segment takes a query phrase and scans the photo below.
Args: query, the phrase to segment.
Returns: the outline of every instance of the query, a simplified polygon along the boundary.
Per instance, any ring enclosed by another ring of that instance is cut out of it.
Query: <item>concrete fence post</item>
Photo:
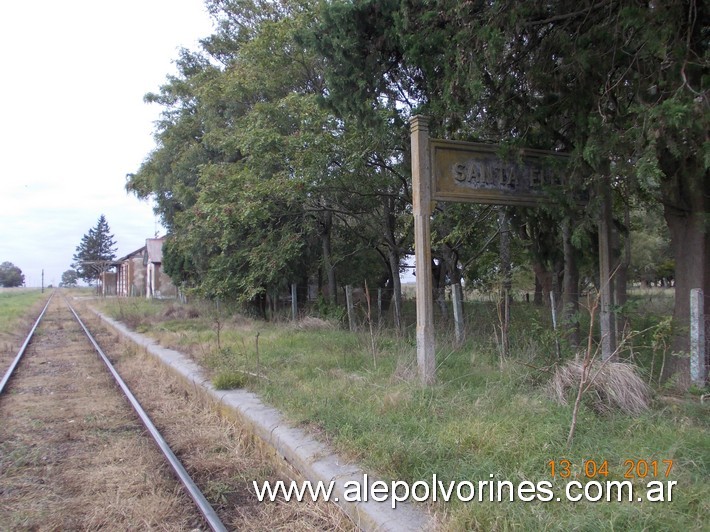
[[[353,332],[356,330],[356,325],[354,309],[354,305],[351,285],[346,285],[345,289],[347,310],[349,326],[349,330]]]
[[[705,321],[704,316],[704,295],[702,289],[696,288],[690,290],[690,370],[691,382],[700,387],[704,387],[707,374],[706,359]]]

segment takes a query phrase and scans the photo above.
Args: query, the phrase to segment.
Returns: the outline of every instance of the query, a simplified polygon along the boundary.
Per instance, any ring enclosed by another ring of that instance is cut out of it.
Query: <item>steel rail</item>
[[[78,322],[118,385],[124,393],[133,408],[156,443],[174,471],[212,530],[216,532],[227,532],[226,528],[219,518],[215,511],[191,478],[142,407],[111,363],[69,302],[65,298],[65,302]]]
[[[6,385],[20,361],[33,336],[49,305],[55,292],[52,292],[45,305],[31,329],[20,349],[0,382],[0,394],[2,394]]]

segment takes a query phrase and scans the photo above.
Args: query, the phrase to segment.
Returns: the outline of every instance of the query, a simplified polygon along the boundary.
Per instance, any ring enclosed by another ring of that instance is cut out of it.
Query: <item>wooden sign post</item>
[[[429,139],[428,117],[417,115],[410,119],[412,159],[412,178],[416,273],[417,357],[420,381],[426,385],[435,382],[435,345],[433,315],[433,295],[430,222],[435,201],[451,201],[509,205],[534,206],[553,201],[548,191],[563,184],[559,167],[567,163],[568,155],[540,150],[524,149],[509,159],[499,157],[500,146],[477,143]],[[609,335],[609,331],[602,330],[602,336]],[[607,284],[602,290],[610,290]]]
[[[422,116],[413,116],[411,121],[412,175],[416,273],[416,305],[417,323],[416,327],[417,359],[420,380],[424,385],[432,384],[435,380],[435,345],[433,315],[433,298],[430,221],[432,210],[431,186],[432,182],[429,140],[428,119]]]

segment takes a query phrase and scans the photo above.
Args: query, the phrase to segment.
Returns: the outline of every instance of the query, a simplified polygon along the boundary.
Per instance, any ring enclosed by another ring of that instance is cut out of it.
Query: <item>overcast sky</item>
[[[199,39],[212,34],[212,25],[202,0],[123,0],[117,3],[92,0],[36,0],[32,2],[7,1],[0,3],[0,48],[2,55],[0,142],[0,262],[10,261],[24,272],[28,286],[39,286],[44,268],[46,285],[58,284],[84,234],[97,223],[99,216],[104,213],[118,245],[118,257],[140,248],[148,237],[161,230],[152,211],[152,205],[125,193],[125,174],[135,172],[154,146],[152,134],[161,107],[144,103],[145,92],[157,91],[168,75],[176,72],[174,62],[181,47],[197,49]]]

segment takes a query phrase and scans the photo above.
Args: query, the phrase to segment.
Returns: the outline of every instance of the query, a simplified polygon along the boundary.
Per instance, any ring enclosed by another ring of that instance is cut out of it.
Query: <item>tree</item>
[[[615,194],[643,196],[663,205],[676,263],[675,353],[666,367],[666,378],[676,374],[680,387],[689,385],[688,344],[689,290],[698,287],[710,292],[710,232],[709,227],[710,167],[710,98],[708,84],[708,4],[694,0],[670,0],[666,2],[599,2],[593,0],[462,2],[455,0],[440,0],[432,2],[326,2],[324,19],[337,22],[321,30],[322,49],[331,60],[328,79],[330,94],[343,107],[362,109],[395,89],[420,104],[417,111],[432,114],[432,131],[453,138],[475,137],[571,153],[570,173],[585,181],[589,188],[613,187]],[[596,198],[586,211],[593,214],[600,204]],[[572,231],[570,243],[578,239]],[[710,312],[710,297],[705,310]]]
[[[72,267],[76,270],[77,276],[90,284],[95,280],[99,278],[102,273],[108,269],[109,263],[116,258],[116,243],[103,213],[99,218],[95,227],[90,229],[88,233],[84,235],[74,254]]]
[[[25,277],[20,268],[7,261],[0,264],[0,286],[5,287],[18,287],[23,285],[25,281]]]
[[[312,6],[296,0],[276,4],[272,2],[240,3],[211,2],[213,14],[222,20],[218,34],[203,41],[203,54],[183,52],[179,65],[180,77],[171,77],[158,94],[147,98],[165,107],[156,137],[158,147],[135,174],[129,175],[127,189],[143,197],[153,195],[162,220],[171,233],[165,248],[165,269],[175,281],[192,286],[206,295],[251,300],[291,282],[320,281],[328,287],[324,292],[334,300],[337,281],[391,287],[396,308],[400,308],[399,261],[411,246],[406,211],[410,201],[403,149],[407,135],[401,127],[390,128],[391,113],[379,113],[378,128],[362,128],[346,122],[320,103],[325,91],[320,57],[298,40],[307,32],[314,15]]]
[[[155,195],[158,212],[171,235],[166,244],[165,268],[176,281],[188,283],[210,297],[233,297],[246,302],[264,294],[272,287],[307,277],[304,257],[309,254],[314,226],[307,194],[318,177],[313,169],[325,167],[315,153],[328,153],[320,127],[328,128],[316,102],[318,75],[311,57],[304,56],[293,44],[294,27],[300,22],[297,2],[284,3],[281,15],[270,2],[257,2],[259,9],[251,10],[247,4],[221,6],[214,1],[214,15],[224,17],[219,33],[204,42],[204,55],[184,52],[179,65],[180,77],[171,77],[158,94],[149,98],[165,107],[157,136],[158,147],[135,174],[130,175],[127,188],[140,196]]]
[[[676,263],[675,352],[687,351],[688,290],[697,286],[710,292],[710,233],[708,229],[709,149],[707,5],[693,0],[642,3],[587,0],[462,2],[458,0],[318,2],[253,0],[249,2],[208,1],[208,7],[219,23],[218,33],[202,42],[202,53],[183,52],[178,64],[179,74],[147,99],[165,106],[156,137],[158,146],[126,187],[140,196],[153,195],[170,238],[165,268],[215,294],[231,294],[243,298],[265,293],[268,284],[312,278],[316,264],[332,288],[338,280],[364,278],[374,270],[352,268],[375,250],[394,287],[398,258],[411,247],[407,119],[414,113],[430,114],[432,137],[493,142],[570,153],[567,175],[599,195],[581,212],[562,195],[556,212],[510,213],[511,237],[526,240],[542,289],[563,291],[561,300],[570,317],[575,313],[580,271],[588,263],[599,204],[611,187],[615,205],[662,204]],[[432,231],[440,282],[480,275],[480,242],[496,244],[494,222],[474,230],[487,233],[473,236],[464,208],[445,207],[433,213]],[[687,357],[674,357],[664,368],[688,383]],[[617,228],[630,225],[621,211],[616,214]]]
[[[77,286],[78,277],[78,273],[74,269],[70,269],[63,272],[59,287],[73,287]]]

